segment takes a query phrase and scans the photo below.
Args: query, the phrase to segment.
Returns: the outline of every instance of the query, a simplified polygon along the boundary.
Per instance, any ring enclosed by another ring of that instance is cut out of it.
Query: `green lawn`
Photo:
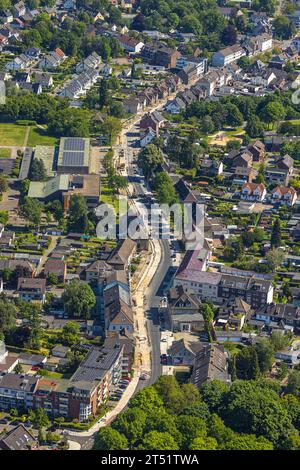
[[[2,146],[23,146],[23,144],[26,132],[26,126],[22,126],[14,124],[0,123],[0,142]]]
[[[46,130],[44,130],[40,128],[33,126],[35,127],[31,127],[28,139],[27,145],[31,147],[35,147],[37,145],[44,145],[48,146],[55,145],[57,144],[58,140],[56,137],[52,137],[48,135],[47,136]]]
[[[10,158],[11,154],[11,149],[1,149],[0,147],[0,158]]]

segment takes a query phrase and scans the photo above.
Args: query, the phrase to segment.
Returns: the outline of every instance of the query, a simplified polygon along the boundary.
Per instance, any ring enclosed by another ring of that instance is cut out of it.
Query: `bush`
[[[33,120],[17,120],[14,122],[18,125],[23,126],[32,126],[37,125],[37,122]]]

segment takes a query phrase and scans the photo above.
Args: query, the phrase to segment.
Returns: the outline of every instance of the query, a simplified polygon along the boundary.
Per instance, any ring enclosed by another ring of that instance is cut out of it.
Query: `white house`
[[[185,104],[181,98],[177,97],[173,100],[168,101],[168,102],[165,107],[166,111],[172,114],[176,114],[180,112],[184,109],[185,109]]]
[[[271,193],[271,202],[275,204],[276,203],[278,203],[289,206],[293,206],[297,200],[297,194],[296,190],[292,187],[277,186]]]
[[[85,59],[76,66],[76,72],[78,72],[79,73],[92,68],[93,69],[95,69],[100,65],[101,61],[101,57],[95,52],[94,52],[91,54]]]
[[[208,61],[206,58],[202,58],[191,56],[181,56],[177,58],[176,64],[176,68],[182,69],[186,67],[192,66],[196,68],[197,74],[198,75],[203,75],[207,72],[208,68]]]
[[[6,64],[5,67],[6,70],[14,71],[18,70],[22,70],[26,68],[30,65],[30,59],[23,54],[21,55],[16,57],[11,61]]]
[[[55,50],[48,54],[42,59],[40,60],[39,65],[40,68],[50,69],[57,68],[67,57],[64,52],[61,49],[57,48]]]
[[[255,85],[266,87],[268,87],[276,78],[276,77],[275,73],[271,70],[266,70],[262,72],[261,71],[255,76],[251,78],[251,83]]]
[[[264,52],[268,50],[272,49],[273,45],[273,39],[271,35],[267,34],[262,34],[258,36],[257,35],[256,40],[258,45],[259,51],[263,53]]]
[[[215,53],[212,58],[212,66],[215,67],[223,67],[237,60],[246,55],[246,53],[244,49],[239,45],[237,44],[232,45],[234,46],[230,46],[223,49]]]
[[[23,1],[19,1],[21,2],[16,3],[13,7],[15,14],[15,15],[17,18],[22,16],[25,15],[26,11],[26,7]]]
[[[142,135],[140,141],[140,145],[141,147],[145,147],[146,146],[152,142],[152,140],[156,138],[156,134],[154,130],[150,128],[148,128]]]
[[[133,53],[137,53],[141,52],[142,48],[144,47],[144,43],[138,40],[133,38],[126,35],[120,35],[118,38],[119,44],[124,48],[125,52]]]
[[[265,185],[261,183],[258,184],[254,183],[248,183],[248,182],[243,185],[241,192],[241,198],[242,200],[253,201],[257,201],[261,202],[266,196],[266,194],[267,194]]]

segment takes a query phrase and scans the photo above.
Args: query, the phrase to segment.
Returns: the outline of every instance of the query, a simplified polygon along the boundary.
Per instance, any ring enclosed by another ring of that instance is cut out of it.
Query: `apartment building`
[[[221,305],[224,300],[231,298],[239,297],[249,304],[252,308],[256,308],[262,305],[271,303],[273,300],[274,289],[271,281],[257,277],[252,274],[244,273],[243,271],[231,274],[216,272],[209,272],[196,268],[191,264],[185,267],[184,260],[175,275],[173,282],[173,287],[182,286],[184,290],[194,293],[203,301],[210,301]]]
[[[166,68],[176,68],[177,59],[181,56],[180,52],[175,49],[170,48],[163,45],[159,43],[152,44],[145,44],[141,52],[143,59],[151,64],[165,67]]]
[[[245,51],[242,47],[237,44],[235,44],[235,45],[227,47],[215,53],[212,58],[212,66],[215,67],[223,67],[231,63],[236,61],[247,54],[246,53]]]
[[[66,418],[77,419],[81,422],[96,414],[98,407],[107,400],[111,387],[117,384],[122,374],[122,361],[124,345],[116,344],[110,348],[104,347],[91,349],[70,380],[49,378],[36,375],[7,373],[0,376],[0,409],[7,410],[14,408],[20,409],[24,408],[33,409],[44,408],[47,413],[52,416],[62,416]]]

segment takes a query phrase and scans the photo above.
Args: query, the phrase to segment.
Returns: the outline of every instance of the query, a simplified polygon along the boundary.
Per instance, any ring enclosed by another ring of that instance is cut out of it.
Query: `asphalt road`
[[[161,356],[160,346],[161,336],[158,309],[162,295],[162,291],[161,287],[164,281],[167,283],[169,281],[168,272],[171,265],[171,256],[169,240],[165,239],[159,241],[161,248],[162,257],[159,267],[148,288],[145,294],[146,300],[145,307],[147,315],[147,326],[151,343],[152,353],[151,358],[152,362],[151,375],[148,381],[140,381],[136,389],[137,392],[144,387],[155,382],[162,373],[162,367],[160,363],[160,354]],[[135,144],[138,135],[135,125],[135,130],[127,135],[127,150],[128,172],[129,180],[134,187],[135,195],[140,202],[150,203],[150,196],[144,196],[150,189],[146,187],[144,179],[136,172],[136,167],[133,162],[137,151]]]
[[[145,293],[146,298],[145,307],[147,315],[147,325],[152,351],[151,357],[152,363],[150,379],[144,381],[140,380],[135,392],[136,393],[144,387],[153,383],[162,375],[162,367],[160,362],[161,348],[161,336],[158,309],[162,295],[163,290],[162,286],[166,287],[170,280],[169,269],[171,265],[171,256],[169,240],[165,239],[159,241],[161,248],[162,257],[157,271]],[[144,178],[137,173],[134,161],[139,150],[136,146],[136,142],[138,138],[138,128],[134,125],[134,129],[127,133],[127,144],[126,148],[128,167],[128,178],[134,187],[136,197],[143,202],[150,203],[150,196],[145,194],[149,191],[145,184]],[[71,440],[79,442],[82,450],[88,450],[92,448],[95,436],[88,437],[71,436]]]

